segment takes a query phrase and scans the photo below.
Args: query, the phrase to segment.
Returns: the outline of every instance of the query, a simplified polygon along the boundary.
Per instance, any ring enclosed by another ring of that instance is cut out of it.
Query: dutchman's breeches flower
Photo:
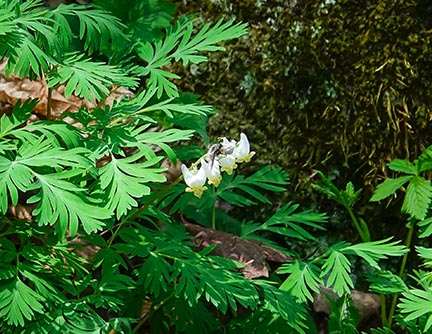
[[[195,168],[190,170],[184,165],[182,165],[181,168],[185,182],[189,186],[186,188],[186,192],[193,192],[195,196],[200,198],[205,190],[208,188],[204,185],[207,179],[203,166],[198,170]]]
[[[208,183],[218,187],[222,179],[221,172],[226,172],[230,176],[237,167],[237,163],[245,162],[249,162],[255,152],[250,150],[250,145],[247,137],[244,133],[241,133],[239,143],[234,140],[228,140],[226,137],[220,138],[219,143],[210,146],[207,154],[198,161],[195,166],[201,163],[201,167],[199,170],[195,167],[190,171],[184,164],[181,168],[185,182],[188,186],[186,189],[187,192],[193,192],[195,196],[200,197],[207,188],[204,185],[208,179]]]
[[[223,171],[228,172],[226,173],[230,175],[234,172],[232,171],[237,168],[236,159],[234,155],[227,155],[220,158],[219,161],[221,171]]]
[[[236,145],[236,141],[234,140],[229,141],[226,137],[222,137],[221,140],[222,152],[225,154],[229,155],[233,153],[235,149]]]
[[[235,147],[233,155],[235,156],[236,160],[236,162],[249,162],[252,157],[255,153],[254,151],[250,152],[250,145],[247,137],[244,133],[240,133],[240,140]]]
[[[222,179],[222,175],[221,177],[219,162],[215,159],[213,162],[207,163],[206,161],[202,160],[201,162],[202,166],[204,169],[209,184],[213,184],[216,188],[220,183]]]

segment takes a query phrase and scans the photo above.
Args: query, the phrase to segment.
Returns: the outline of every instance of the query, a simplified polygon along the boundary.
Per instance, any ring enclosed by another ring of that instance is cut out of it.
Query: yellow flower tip
[[[230,175],[233,173],[234,169],[236,169],[238,165],[237,164],[233,164],[233,165],[221,167],[221,170],[226,172],[229,176]]]
[[[244,157],[240,158],[238,158],[237,157],[236,162],[242,163],[243,162],[250,162],[251,158],[257,153],[255,151],[251,151],[249,154]]]
[[[193,192],[194,196],[201,198],[204,191],[208,189],[208,187],[206,186],[199,186],[197,187],[188,187],[184,190],[187,192]]]
[[[218,175],[218,177],[213,178],[209,179],[211,178],[208,179],[208,183],[215,186],[216,187],[218,187],[222,179],[222,176],[220,175]]]

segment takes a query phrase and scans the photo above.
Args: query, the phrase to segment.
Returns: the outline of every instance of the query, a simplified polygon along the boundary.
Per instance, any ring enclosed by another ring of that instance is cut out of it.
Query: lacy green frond
[[[38,203],[37,207],[32,211],[40,225],[52,225],[57,224],[56,228],[59,235],[64,235],[68,229],[71,236],[75,236],[78,231],[80,222],[85,232],[88,233],[99,231],[106,225],[106,220],[112,217],[112,211],[98,206],[95,200],[89,197],[85,190],[68,181],[70,174],[66,172],[62,173],[48,174],[43,175],[36,174],[37,181],[29,190],[40,190],[27,201],[29,204]]]
[[[326,277],[326,285],[330,287],[331,286],[336,293],[340,296],[346,293],[350,293],[350,291],[354,286],[353,282],[350,276],[351,270],[351,264],[347,257],[341,252],[340,248],[342,244],[338,244],[328,250],[328,257],[325,261],[322,267],[321,278]]]
[[[73,28],[75,28],[72,23],[75,18],[79,23],[77,34],[80,40],[84,40],[84,48],[90,55],[97,50],[102,51],[108,51],[112,49],[114,45],[120,45],[124,43],[127,38],[125,32],[126,28],[118,18],[105,11],[75,4],[61,4],[50,13],[55,25],[58,35],[64,38],[64,42],[68,45],[73,35]]]
[[[225,177],[217,189],[217,195],[230,204],[241,207],[254,205],[256,204],[256,200],[260,202],[270,204],[269,199],[260,190],[267,190],[277,192],[285,191],[289,182],[287,173],[280,168],[273,168],[269,166],[263,168],[247,178],[241,175],[234,176],[234,175]]]
[[[193,37],[191,37],[193,32],[193,24],[187,24],[185,28],[186,28],[180,43],[172,56],[177,61],[183,61],[184,65],[186,65],[190,62],[196,64],[207,60],[207,57],[202,55],[198,55],[198,53],[202,53],[206,51],[223,51],[225,48],[216,44],[222,41],[228,40],[240,37],[247,34],[247,24],[238,23],[234,24],[234,20],[230,20],[224,23],[222,18],[215,25],[205,24],[197,34]]]
[[[16,129],[21,126],[24,122],[28,120],[31,112],[36,105],[38,100],[26,100],[24,101],[18,100],[14,107],[13,113],[9,116],[5,113],[1,116],[0,121],[0,140],[4,140],[4,137],[12,134],[12,130]]]
[[[16,278],[10,281],[4,281],[0,283],[0,317],[4,317],[9,325],[10,324],[24,326],[26,322],[34,319],[36,313],[43,313],[44,309],[43,302],[46,300],[18,278]]]
[[[327,222],[327,218],[325,214],[317,213],[310,210],[299,212],[295,212],[300,205],[288,203],[282,207],[271,217],[263,224],[258,228],[263,231],[268,231],[289,237],[290,238],[295,238],[301,240],[307,240],[318,241],[311,233],[312,231],[308,232],[304,227],[307,227],[315,229],[324,230],[325,228],[319,224]]]
[[[380,269],[377,261],[379,260],[386,259],[391,256],[395,256],[395,257],[404,255],[408,250],[404,245],[401,245],[399,241],[394,241],[390,242],[391,237],[386,239],[375,241],[359,243],[360,244],[350,245],[341,249],[344,254],[354,254],[364,259],[370,265],[375,268]]]
[[[110,94],[110,87],[112,84],[123,85],[127,87],[135,87],[137,82],[134,78],[130,78],[126,73],[122,72],[119,68],[99,62],[95,62],[88,59],[83,59],[83,55],[70,55],[60,63],[48,79],[48,87],[55,87],[62,84],[66,84],[65,91],[65,97],[69,97],[73,94],[83,98],[88,101],[99,100],[106,97]]]
[[[432,302],[432,290],[430,289],[425,290],[415,289],[411,289],[403,293],[398,306],[403,314],[406,314],[404,321],[409,321],[417,319],[424,316],[428,319],[424,327],[424,332],[426,332],[431,328],[432,324],[432,312],[430,306]]]
[[[246,24],[233,24],[233,21],[224,22],[221,20],[212,27],[207,23],[193,38],[192,35],[194,29],[192,21],[180,19],[174,27],[168,30],[164,39],[153,43],[149,42],[141,42],[136,49],[139,56],[148,63],[144,66],[138,67],[135,69],[138,74],[144,76],[149,76],[148,83],[150,89],[157,89],[157,95],[159,99],[164,92],[169,97],[174,97],[178,96],[177,87],[168,79],[179,78],[178,76],[163,69],[166,65],[170,64],[174,59],[177,62],[182,60],[186,66],[189,62],[195,63],[199,63],[207,60],[207,57],[199,54],[208,51],[213,51],[224,50],[224,48],[216,45],[219,42],[239,37],[247,33],[246,28]]]
[[[319,286],[324,284],[320,274],[320,269],[316,264],[299,261],[294,261],[282,265],[277,271],[278,274],[290,274],[286,280],[281,284],[280,289],[287,291],[295,297],[300,302],[313,301],[314,298],[311,292],[319,293]]]
[[[13,32],[13,36],[11,40],[4,43],[0,37],[0,53],[5,55],[8,59],[5,69],[6,76],[8,76],[12,73],[22,78],[28,76],[40,76],[49,71],[51,65],[56,63],[55,59],[42,50],[33,36],[26,32],[21,32],[20,30]],[[14,50],[17,48],[21,49],[19,53]],[[8,35],[2,38],[8,38]],[[14,42],[14,46],[10,44]]]
[[[111,212],[115,212],[117,218],[119,218],[127,213],[132,207],[136,207],[138,203],[135,199],[150,194],[149,182],[164,182],[165,178],[161,173],[166,169],[151,167],[160,161],[159,157],[149,161],[143,162],[137,162],[144,156],[142,152],[126,158],[118,159],[112,156],[111,161],[104,166],[99,170],[100,176],[100,185],[101,189],[104,194],[104,206]]]

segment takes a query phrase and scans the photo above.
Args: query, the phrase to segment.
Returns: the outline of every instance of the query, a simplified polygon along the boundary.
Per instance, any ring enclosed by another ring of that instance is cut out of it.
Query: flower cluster
[[[225,137],[221,138],[220,142],[211,146],[206,155],[202,158],[190,169],[183,165],[181,167],[184,179],[188,187],[186,189],[187,192],[193,192],[196,197],[201,197],[204,191],[207,189],[206,182],[217,187],[220,183],[222,179],[221,172],[227,172],[230,176],[237,167],[237,163],[245,162],[249,162],[251,158],[255,153],[254,151],[250,151],[250,145],[247,137],[244,133],[240,133],[240,141],[229,140]],[[201,166],[198,170],[197,165],[201,162]]]

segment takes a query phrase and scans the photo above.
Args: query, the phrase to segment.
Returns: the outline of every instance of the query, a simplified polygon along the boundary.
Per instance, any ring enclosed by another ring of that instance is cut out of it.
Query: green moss
[[[214,12],[249,22],[251,34],[228,46],[228,52],[212,58],[210,64],[204,64],[193,72],[184,73],[184,85],[192,88],[221,110],[211,121],[210,130],[215,136],[229,133],[234,136],[239,129],[246,131],[255,143],[263,143],[259,150],[261,163],[281,164],[293,170],[348,166],[368,183],[375,183],[383,174],[385,162],[394,157],[410,158],[417,154],[421,146],[430,143],[430,99],[432,91],[429,78],[432,67],[432,53],[428,46],[431,33],[423,26],[415,1],[385,0],[373,5],[352,0],[343,0],[323,6],[320,2],[310,3],[298,2],[297,7],[283,8],[283,2],[231,1],[219,2],[203,1],[199,3],[200,16],[210,20],[216,20],[208,14]],[[199,9],[187,7],[190,12]]]
[[[240,130],[246,132],[257,154],[255,161],[257,166],[270,164],[284,166],[290,173],[293,186],[300,200],[308,190],[309,175],[314,168],[327,172],[338,170],[341,185],[350,180],[356,184],[356,188],[376,185],[387,174],[386,163],[395,158],[414,159],[425,146],[432,144],[431,110],[432,84],[432,50],[429,46],[432,33],[427,13],[432,12],[432,6],[426,1],[402,0],[381,0],[377,2],[350,0],[324,1],[212,1],[189,2],[187,7],[178,6],[181,11],[198,12],[201,19],[211,21],[223,16],[249,22],[249,35],[227,45],[227,52],[212,56],[209,62],[192,71],[183,73],[182,87],[193,90],[218,109],[219,113],[211,118],[209,128],[211,135],[235,137]],[[368,199],[366,190],[363,198]]]

